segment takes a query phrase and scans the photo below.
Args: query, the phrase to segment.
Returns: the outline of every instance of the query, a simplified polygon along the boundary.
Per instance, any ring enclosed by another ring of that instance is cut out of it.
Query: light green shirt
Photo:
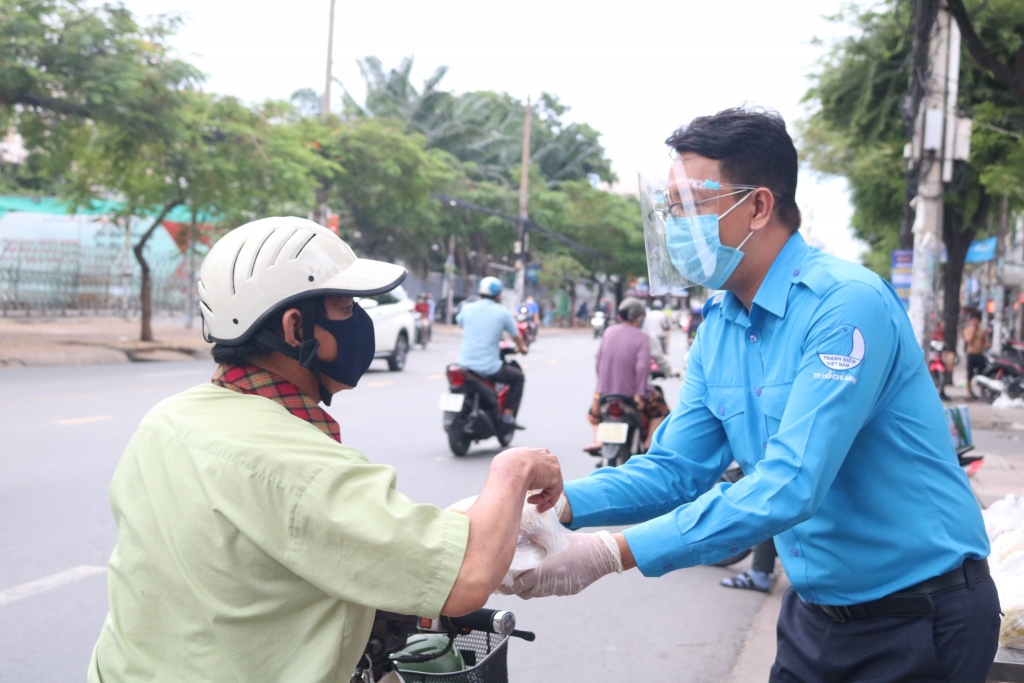
[[[415,504],[396,491],[394,469],[369,463],[359,452],[342,445],[268,398],[241,394],[208,383],[162,401],[144,418],[122,457],[111,486],[111,506],[119,532],[108,573],[110,611],[94,650],[88,676],[90,683],[137,681],[348,682],[365,646],[376,609],[430,617],[438,616],[460,569],[468,537],[468,518],[430,505]]]

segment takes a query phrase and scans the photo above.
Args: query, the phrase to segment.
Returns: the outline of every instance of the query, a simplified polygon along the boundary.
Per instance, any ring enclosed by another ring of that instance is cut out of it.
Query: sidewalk
[[[139,342],[140,323],[138,318],[76,316],[63,318],[0,318],[0,369],[33,366],[79,365],[172,360],[183,360],[207,356],[212,345],[203,341],[197,318],[192,329],[185,329],[183,317],[162,317],[153,319],[153,331],[156,342]]]

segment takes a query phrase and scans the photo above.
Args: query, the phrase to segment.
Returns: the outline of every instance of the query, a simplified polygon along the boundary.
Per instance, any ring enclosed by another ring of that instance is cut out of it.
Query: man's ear
[[[771,220],[775,204],[775,197],[771,191],[767,188],[762,187],[755,190],[750,200],[754,209],[750,229],[753,230],[758,230],[766,226]]]
[[[296,347],[300,345],[303,339],[302,330],[302,319],[301,312],[296,308],[289,308],[282,314],[282,325],[284,340],[291,346]]]

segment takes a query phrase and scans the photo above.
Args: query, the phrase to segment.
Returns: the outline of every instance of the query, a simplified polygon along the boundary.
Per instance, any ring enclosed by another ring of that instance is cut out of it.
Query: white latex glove
[[[577,594],[602,577],[612,572],[621,573],[623,569],[620,551],[615,541],[606,530],[593,533],[575,533],[565,534],[561,537],[562,547],[554,552],[549,552],[536,569],[527,571],[514,580],[511,592],[524,599],[557,595],[564,596]]]

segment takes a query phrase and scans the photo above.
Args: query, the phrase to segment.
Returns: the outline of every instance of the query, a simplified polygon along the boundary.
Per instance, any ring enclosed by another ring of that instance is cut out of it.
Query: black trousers
[[[998,647],[1000,612],[997,590],[990,576],[975,584],[933,595],[935,614],[930,617],[878,617],[837,623],[829,619],[817,609],[802,602],[792,587],[785,593],[777,628],[778,644],[776,660],[770,674],[770,683],[875,683],[984,683]]]
[[[976,375],[981,373],[985,368],[987,364],[986,357],[982,354],[968,354],[967,359],[967,364],[968,386],[970,389],[970,380]]]
[[[506,399],[505,407],[513,412],[513,414],[517,414],[521,401],[524,387],[525,377],[521,369],[515,366],[506,363],[502,365],[501,370],[487,377],[490,381],[502,383],[508,385],[509,389]]]
[[[777,550],[773,538],[769,538],[754,547],[753,554],[752,569],[756,571],[760,571],[766,574],[773,574],[775,567],[775,563],[777,556]]]

